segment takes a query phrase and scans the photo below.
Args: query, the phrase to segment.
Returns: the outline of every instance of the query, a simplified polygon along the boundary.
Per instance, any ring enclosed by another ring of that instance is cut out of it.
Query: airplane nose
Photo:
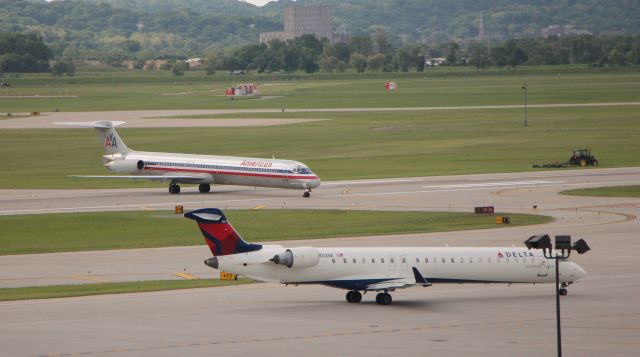
[[[575,264],[575,268],[576,274],[579,280],[587,276],[588,275],[586,271],[581,267],[579,265]]]
[[[316,188],[321,185],[321,180],[319,179],[312,179],[314,180],[310,180],[307,182],[307,186],[310,188]]]

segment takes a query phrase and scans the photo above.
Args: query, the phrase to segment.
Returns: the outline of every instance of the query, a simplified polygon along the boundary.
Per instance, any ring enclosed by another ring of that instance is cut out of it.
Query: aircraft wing
[[[175,181],[181,183],[213,183],[213,177],[209,174],[193,174],[183,173],[181,174],[151,175],[71,175],[68,177],[79,178],[86,178],[109,179],[127,179],[140,180],[142,179],[147,180],[164,182],[165,181]]]
[[[366,290],[375,291],[391,290],[398,289],[402,289],[418,285],[425,287],[433,285],[425,279],[417,269],[418,268],[412,267],[413,275],[411,276],[395,279],[385,281],[369,285]]]

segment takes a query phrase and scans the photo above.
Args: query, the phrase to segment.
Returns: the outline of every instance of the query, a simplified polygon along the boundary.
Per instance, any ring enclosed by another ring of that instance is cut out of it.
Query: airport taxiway
[[[361,304],[346,304],[343,291],[321,286],[288,287],[271,284],[255,284],[243,286],[0,303],[0,343],[3,354],[21,356],[65,355],[162,356],[187,355],[295,355],[316,356],[337,355],[538,356],[555,354],[555,319],[553,287],[549,285],[440,285],[395,291],[392,306],[379,306],[373,302],[374,295],[366,294]],[[186,187],[180,195],[169,195],[164,189],[92,190],[0,190],[0,210],[3,215],[44,213],[149,209],[171,209],[178,203],[189,209],[204,207],[237,208],[323,208],[469,211],[480,205],[494,205],[499,212],[539,213],[553,216],[557,221],[545,225],[456,232],[318,240],[282,244],[410,246],[519,245],[533,233],[566,234],[587,240],[593,251],[573,258],[590,273],[584,282],[570,287],[568,296],[562,298],[564,356],[635,356],[640,348],[640,261],[638,257],[640,200],[632,198],[601,198],[557,195],[559,191],[573,188],[639,184],[640,168],[613,169],[564,170],[521,173],[328,182],[313,192],[311,199],[303,199],[296,191],[218,187],[206,196]],[[81,274],[113,280],[131,280],[169,278],[181,270],[206,277],[214,272],[201,264],[210,254],[205,246],[48,254],[0,257],[0,283],[5,286],[32,285],[36,280],[75,282],[67,276]]]

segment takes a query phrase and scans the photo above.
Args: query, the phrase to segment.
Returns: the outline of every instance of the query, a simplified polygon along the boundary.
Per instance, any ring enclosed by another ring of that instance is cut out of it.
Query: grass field
[[[352,75],[268,76],[233,77],[222,74],[210,78],[199,72],[189,72],[185,77],[175,77],[165,72],[114,72],[80,73],[74,77],[53,78],[44,74],[28,75],[12,80],[12,87],[0,87],[0,112],[67,111],[155,109],[237,109],[282,108],[400,107],[468,105],[522,104],[523,96],[520,84],[527,80],[530,103],[563,103],[603,101],[638,101],[640,85],[640,69],[633,67],[614,71],[593,69],[589,70],[581,69],[570,70],[565,67],[537,67],[512,71],[498,70],[479,71],[460,68],[443,68],[431,69],[425,73],[379,73],[356,76]],[[262,96],[282,96],[276,99],[231,101],[223,95],[224,89],[235,83],[258,82]],[[397,81],[399,91],[390,93],[384,92],[385,81]],[[1,98],[12,95],[40,95],[42,98]],[[79,95],[78,98],[45,98],[45,95]]]
[[[608,197],[631,197],[640,198],[640,185],[634,185],[630,186],[625,186],[603,187],[596,188],[578,189],[564,191],[560,192],[561,194],[579,196],[585,196]]]
[[[120,128],[120,134],[131,148],[138,150],[285,158],[303,161],[325,180],[525,171],[530,171],[533,164],[567,160],[573,147],[590,147],[603,167],[640,166],[640,156],[632,154],[640,151],[640,106],[606,106],[585,108],[529,108],[529,127],[523,127],[523,109],[498,109],[374,112],[253,113],[218,116],[213,118],[313,118],[330,120],[274,127],[139,129]],[[0,99],[0,111],[97,110],[204,108],[228,109],[394,107],[497,105],[521,105],[523,100],[522,81],[528,81],[528,104],[624,102],[640,102],[640,75],[634,67],[623,73],[595,71],[574,72],[545,68],[511,72],[489,71],[465,73],[448,69],[422,74],[378,74],[352,79],[353,75],[309,76],[300,81],[263,83],[263,95],[284,96],[270,100],[230,101],[210,90],[221,90],[229,84],[192,73],[183,78],[172,78],[165,74],[122,73],[88,74],[74,78],[53,79],[45,76],[26,76],[0,93],[51,90],[86,92],[78,99]],[[94,188],[159,186],[155,183],[70,179],[67,174],[107,174],[100,161],[102,150],[91,130],[62,129],[58,130],[0,130],[0,173],[0,188]],[[400,89],[389,94],[383,90],[383,81],[396,79]]]
[[[172,280],[150,281],[107,283],[86,284],[76,285],[64,285],[29,287],[13,288],[0,288],[0,301],[72,297],[95,295],[130,293],[200,288],[235,285],[251,283],[249,279],[228,280],[208,279],[198,279],[194,280]]]
[[[173,213],[159,211],[143,212],[111,212],[10,216],[0,216],[2,231],[0,238],[0,255],[53,252],[197,245],[204,244],[203,236],[193,222]],[[405,233],[432,232],[503,227],[495,225],[495,215],[478,215],[470,213],[425,212],[348,211],[338,210],[229,210],[225,213],[239,233],[248,241],[257,242],[277,240],[303,239]],[[545,223],[552,220],[548,216],[510,214],[511,226]]]

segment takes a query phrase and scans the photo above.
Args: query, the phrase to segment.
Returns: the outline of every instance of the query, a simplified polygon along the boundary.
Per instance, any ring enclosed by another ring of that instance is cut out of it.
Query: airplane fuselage
[[[539,251],[518,248],[499,247],[495,248],[414,247],[404,248],[397,247],[355,248],[291,248],[291,250],[304,249],[307,256],[318,256],[317,262],[313,260],[301,261],[300,266],[295,265],[295,259],[292,268],[269,261],[275,254],[281,253],[286,249],[278,246],[264,246],[262,250],[251,252],[217,257],[218,268],[222,271],[249,277],[257,280],[289,284],[316,283],[352,290],[367,290],[368,286],[405,279],[411,280],[414,275],[412,268],[416,268],[429,283],[549,283],[555,281],[555,261],[546,259]],[[586,276],[586,272],[574,262],[566,260],[560,262],[560,282],[571,283]]]
[[[125,155],[108,162],[105,166],[115,172],[124,172],[134,175],[167,175],[167,180],[171,179],[171,174],[193,174],[193,179],[179,179],[175,182],[236,185],[280,188],[291,189],[311,189],[320,186],[320,179],[302,163],[290,160],[268,159],[220,156],[219,156],[131,151]],[[123,165],[117,165],[120,161]]]

